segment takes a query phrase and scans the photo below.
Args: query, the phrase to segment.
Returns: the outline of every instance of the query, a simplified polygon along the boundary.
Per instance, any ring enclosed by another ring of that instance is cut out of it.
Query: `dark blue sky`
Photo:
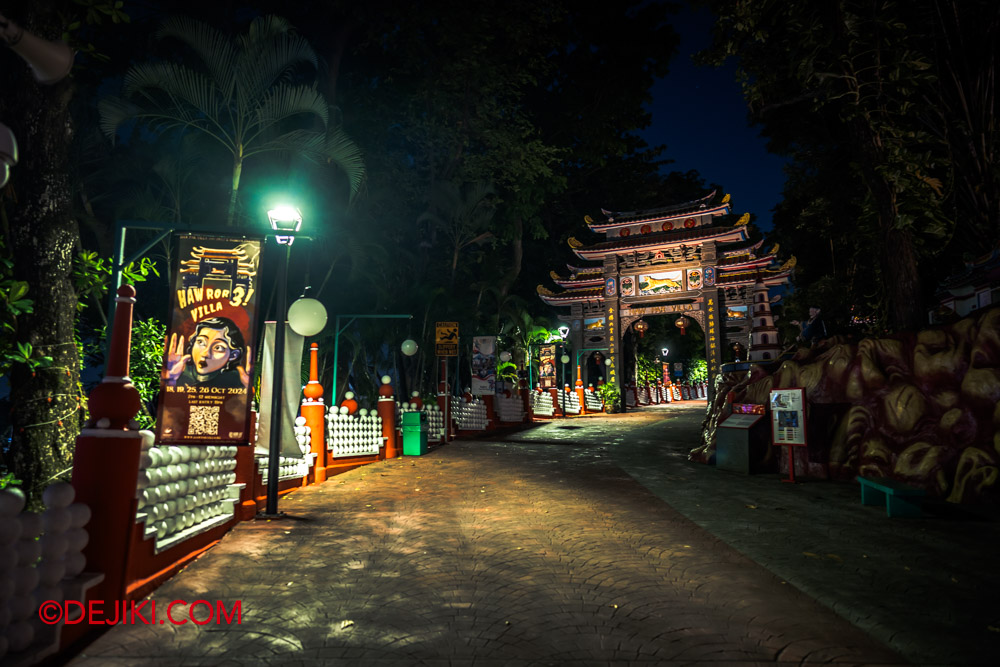
[[[766,151],[764,139],[758,136],[758,129],[750,127],[740,86],[735,77],[735,63],[729,62],[725,68],[697,67],[690,57],[710,44],[713,16],[705,9],[692,10],[685,2],[675,20],[675,27],[681,38],[678,54],[671,63],[669,75],[655,83],[652,126],[639,134],[651,145],[667,144],[666,156],[674,161],[669,170],[686,171],[694,168],[709,182],[721,183],[732,196],[734,213],[752,212],[758,216],[757,224],[766,231],[771,228],[772,208],[780,201],[784,177],[782,170],[785,160]]]

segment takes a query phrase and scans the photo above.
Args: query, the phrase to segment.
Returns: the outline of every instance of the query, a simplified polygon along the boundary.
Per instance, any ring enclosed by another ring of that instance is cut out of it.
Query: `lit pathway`
[[[859,630],[684,518],[622,471],[609,454],[635,428],[651,427],[662,420],[663,413],[572,420],[512,436],[522,442],[550,430],[549,444],[462,442],[443,447],[424,457],[398,459],[355,470],[281,500],[288,520],[242,523],[213,549],[155,592],[161,608],[172,599],[242,601],[241,626],[117,626],[86,649],[72,665],[366,665],[745,664],[763,662],[899,663],[901,659]],[[554,437],[575,433],[583,445]]]

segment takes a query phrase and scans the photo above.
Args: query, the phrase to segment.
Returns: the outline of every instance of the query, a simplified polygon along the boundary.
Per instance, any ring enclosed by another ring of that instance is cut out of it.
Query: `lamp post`
[[[276,318],[274,360],[273,368],[268,461],[268,477],[265,512],[262,516],[267,518],[280,516],[277,509],[280,448],[283,362],[285,334],[285,319],[287,314],[286,297],[286,285],[288,260],[295,233],[300,229],[302,221],[301,213],[298,209],[288,206],[280,206],[267,212],[270,225],[273,231],[278,232],[275,237],[278,244],[284,246],[284,251],[280,253],[278,272],[277,292],[278,310]]]
[[[562,416],[566,417],[565,408],[566,393],[565,372],[565,366],[569,363],[570,359],[569,355],[564,352],[560,358],[562,369],[562,386],[560,387]]]
[[[562,341],[562,354],[560,359],[562,370],[562,382],[560,387],[561,401],[561,408],[562,416],[566,417],[565,406],[566,393],[565,372],[565,366],[569,363],[570,358],[566,351],[566,339],[569,333],[569,328],[566,324],[557,328]]]
[[[529,391],[534,389],[532,369],[532,344],[528,342],[527,349],[527,355],[526,362],[528,374],[528,387]]]

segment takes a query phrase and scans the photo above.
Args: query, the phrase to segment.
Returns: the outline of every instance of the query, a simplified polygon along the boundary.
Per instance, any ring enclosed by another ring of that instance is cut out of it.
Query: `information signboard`
[[[435,333],[435,352],[437,356],[458,357],[458,352],[459,328],[458,322],[436,322]]]
[[[750,414],[734,414],[728,416],[724,421],[719,424],[719,428],[725,428],[748,429],[762,419],[762,415]]]
[[[774,445],[806,446],[805,398],[803,388],[772,389],[769,400],[772,417],[772,437]]]

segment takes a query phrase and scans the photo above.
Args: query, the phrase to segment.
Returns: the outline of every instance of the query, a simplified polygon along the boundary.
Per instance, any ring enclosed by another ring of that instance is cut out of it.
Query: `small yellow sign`
[[[435,335],[435,347],[437,356],[458,356],[459,327],[458,322],[436,322]]]

